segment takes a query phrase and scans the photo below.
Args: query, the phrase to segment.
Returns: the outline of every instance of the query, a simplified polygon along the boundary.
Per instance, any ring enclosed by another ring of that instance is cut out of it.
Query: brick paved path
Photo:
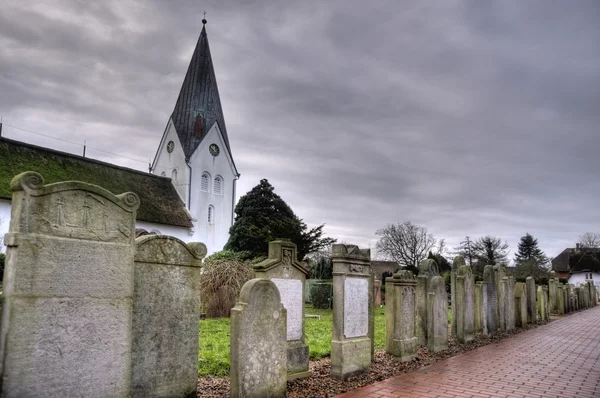
[[[547,325],[521,333],[506,339],[442,361],[414,372],[401,375],[339,396],[345,398],[368,397],[536,397],[600,397],[600,306],[555,320]]]

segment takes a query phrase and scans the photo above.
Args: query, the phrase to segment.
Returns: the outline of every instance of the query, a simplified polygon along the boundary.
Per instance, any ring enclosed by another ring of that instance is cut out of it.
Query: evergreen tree
[[[460,255],[464,258],[467,265],[473,266],[476,260],[475,256],[476,254],[473,247],[475,242],[471,240],[469,236],[466,236],[464,241],[460,242],[459,246],[454,248],[456,255]]]
[[[526,235],[521,237],[521,239],[518,245],[518,251],[515,255],[514,261],[517,266],[522,263],[527,262],[533,262],[538,265],[543,265],[548,263],[548,259],[542,250],[538,246],[538,240],[534,238],[530,233],[526,233]]]
[[[268,242],[280,238],[289,239],[298,246],[298,257],[301,261],[307,254],[318,251],[335,243],[335,239],[323,237],[323,224],[309,230],[306,224],[296,216],[287,203],[274,192],[274,188],[266,179],[262,179],[259,184],[245,195],[241,197],[235,209],[236,219],[229,232],[229,240],[223,249],[246,253],[251,258],[268,255]]]

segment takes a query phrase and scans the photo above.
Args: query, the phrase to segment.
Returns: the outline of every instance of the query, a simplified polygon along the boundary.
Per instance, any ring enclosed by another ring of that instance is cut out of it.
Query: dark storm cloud
[[[371,2],[299,2],[177,1],[61,2],[32,8],[10,0],[0,11],[0,112],[6,123],[87,144],[130,158],[145,159],[152,157],[177,96],[201,26],[202,11],[208,11],[208,33],[233,153],[242,176],[238,192],[243,194],[262,178],[268,178],[281,195],[308,224],[326,223],[329,234],[349,243],[374,244],[374,232],[389,222],[408,220],[427,226],[436,236],[456,245],[465,235],[493,234],[508,240],[514,253],[518,238],[526,232],[536,235],[549,255],[555,255],[584,231],[600,231],[599,194],[600,57],[599,2],[519,1]],[[98,152],[101,158],[144,170],[144,164]],[[40,138],[7,128],[7,134],[31,142]],[[70,150],[61,143],[43,139],[43,144]]]

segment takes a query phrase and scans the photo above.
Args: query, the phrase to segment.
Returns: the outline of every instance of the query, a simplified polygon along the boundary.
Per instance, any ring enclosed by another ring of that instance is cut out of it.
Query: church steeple
[[[223,114],[206,31],[206,19],[202,19],[203,27],[188,68],[181,90],[171,117],[187,159],[191,156],[212,127],[215,122],[217,122],[230,155],[231,151]]]

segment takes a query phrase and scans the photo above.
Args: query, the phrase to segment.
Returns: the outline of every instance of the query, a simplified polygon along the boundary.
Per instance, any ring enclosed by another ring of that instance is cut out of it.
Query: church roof
[[[183,203],[170,179],[92,159],[49,149],[0,137],[0,199],[12,200],[12,193],[10,189],[10,182],[14,176],[26,171],[36,171],[42,175],[46,184],[73,180],[85,182],[100,186],[115,194],[130,192],[136,193],[140,199],[140,206],[137,212],[137,220],[154,223],[185,227],[193,226]]]
[[[215,122],[217,123],[223,136],[224,141],[230,154],[231,152],[219,94],[205,26],[203,27],[193,54],[174,109],[171,117],[183,148],[186,157],[189,158],[194,152]]]

